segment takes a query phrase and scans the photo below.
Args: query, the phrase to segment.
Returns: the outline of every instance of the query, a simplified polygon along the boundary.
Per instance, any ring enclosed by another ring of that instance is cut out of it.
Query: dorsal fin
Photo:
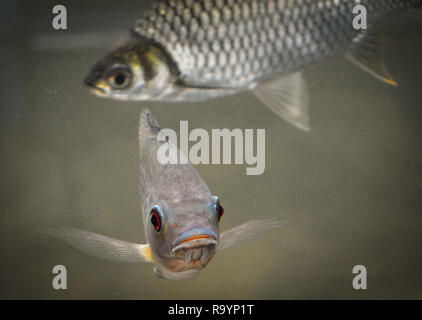
[[[146,109],[143,109],[140,115],[139,126],[139,140],[140,142],[146,139],[156,139],[158,132],[161,130],[158,121],[148,108],[144,108]]]

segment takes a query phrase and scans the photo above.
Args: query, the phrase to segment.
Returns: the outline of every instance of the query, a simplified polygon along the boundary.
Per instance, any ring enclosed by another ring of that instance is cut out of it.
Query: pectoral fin
[[[111,261],[132,262],[153,262],[150,246],[127,242],[115,239],[98,234],[82,230],[66,227],[60,227],[58,228],[47,228],[42,230],[40,232],[53,236],[66,242],[77,249],[94,257]]]
[[[224,250],[235,247],[239,246],[244,243],[249,241],[256,240],[262,237],[272,231],[276,229],[286,225],[289,221],[285,220],[269,219],[264,220],[260,220],[250,221],[246,223],[221,233],[220,237],[220,241],[219,245],[218,250]]]
[[[297,72],[281,78],[267,82],[256,87],[253,91],[256,96],[271,110],[278,116],[293,125],[304,130],[309,131],[309,99],[305,81],[301,73]]]
[[[384,82],[391,85],[396,86],[397,84],[387,71],[384,61],[384,50],[387,38],[385,34],[379,31],[372,31],[362,30],[359,34],[353,41],[350,54],[345,57],[357,65],[363,70]]]
[[[154,272],[155,276],[159,277],[160,278],[165,279],[165,278],[162,274],[157,268],[158,267],[154,267]]]

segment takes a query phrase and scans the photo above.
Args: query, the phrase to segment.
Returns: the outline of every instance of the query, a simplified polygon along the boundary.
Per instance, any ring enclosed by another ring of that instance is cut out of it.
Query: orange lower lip
[[[93,92],[99,95],[104,95],[104,90],[103,90],[99,88],[95,87],[91,89]]]
[[[195,236],[184,240],[179,243],[183,243],[195,240],[202,239],[208,239],[212,237],[209,236],[204,235],[200,236]]]

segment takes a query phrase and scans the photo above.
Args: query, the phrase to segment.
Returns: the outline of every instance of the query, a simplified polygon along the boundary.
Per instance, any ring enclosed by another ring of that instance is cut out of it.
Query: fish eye
[[[152,225],[154,229],[157,233],[160,233],[162,229],[162,214],[160,210],[157,206],[156,206],[152,208],[150,215],[150,220]]]
[[[131,83],[132,77],[132,75],[130,69],[124,66],[119,65],[117,66],[113,66],[110,71],[108,71],[106,75],[107,81],[112,88],[119,90],[127,88]]]
[[[218,221],[219,223],[221,219],[224,214],[224,208],[221,206],[220,201],[220,200],[217,196],[216,199],[216,210]]]

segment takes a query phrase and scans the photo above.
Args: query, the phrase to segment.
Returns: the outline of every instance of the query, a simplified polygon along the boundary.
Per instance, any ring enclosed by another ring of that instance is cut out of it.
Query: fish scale
[[[167,50],[178,67],[182,78],[187,85],[211,87],[243,87],[255,81],[273,74],[292,71],[310,63],[339,54],[344,53],[357,33],[352,27],[354,5],[361,4],[368,9],[368,22],[388,11],[421,2],[396,0],[375,1],[364,0],[358,1],[336,0],[196,0],[170,0],[156,2],[145,16],[137,21],[134,31],[138,35],[158,42]]]
[[[299,128],[309,131],[310,119],[309,108],[310,102],[307,84],[301,69],[334,56],[343,56],[374,77],[392,86],[398,85],[387,71],[383,56],[386,39],[381,23],[376,23],[381,16],[407,8],[422,8],[422,0],[161,0],[154,3],[151,8],[136,24],[129,39],[116,49],[97,62],[84,82],[98,95],[123,100],[183,102],[203,101],[247,91],[251,92],[276,115]],[[366,8],[368,30],[354,30],[354,20],[362,13],[360,9],[353,12],[358,3]]]

